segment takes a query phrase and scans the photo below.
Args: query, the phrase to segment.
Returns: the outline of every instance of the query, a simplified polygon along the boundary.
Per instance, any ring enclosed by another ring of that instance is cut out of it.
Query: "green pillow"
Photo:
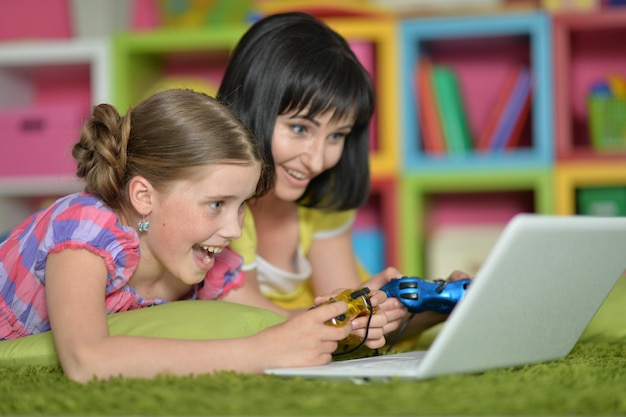
[[[126,335],[188,339],[219,339],[243,337],[251,335],[285,320],[283,316],[271,311],[243,305],[221,301],[178,301],[142,309],[112,314],[108,316],[110,335]],[[55,366],[59,364],[51,332],[48,332],[0,342],[0,367],[15,368],[26,366]]]
[[[580,341],[616,343],[622,343],[626,342],[626,275],[621,277],[589,324],[581,337]]]

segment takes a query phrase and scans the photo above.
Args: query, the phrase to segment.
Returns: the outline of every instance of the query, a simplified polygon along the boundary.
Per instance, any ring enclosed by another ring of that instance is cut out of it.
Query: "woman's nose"
[[[315,138],[308,143],[307,144],[302,159],[304,164],[311,172],[315,173],[319,173],[323,171],[324,167],[324,140],[319,138]]]

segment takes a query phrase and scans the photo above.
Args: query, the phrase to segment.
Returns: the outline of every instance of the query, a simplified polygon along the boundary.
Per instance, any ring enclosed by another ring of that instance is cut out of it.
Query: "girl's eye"
[[[222,207],[224,203],[221,201],[217,201],[209,204],[209,206],[213,209],[218,210]]]

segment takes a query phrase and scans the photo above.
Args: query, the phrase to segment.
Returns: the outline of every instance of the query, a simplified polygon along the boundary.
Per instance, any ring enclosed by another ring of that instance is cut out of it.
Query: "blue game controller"
[[[471,280],[467,279],[455,281],[447,281],[441,280],[427,281],[417,277],[400,277],[392,280],[380,288],[390,297],[396,297],[405,305],[410,313],[419,313],[427,311],[432,311],[443,314],[449,314],[455,306],[464,296]]]

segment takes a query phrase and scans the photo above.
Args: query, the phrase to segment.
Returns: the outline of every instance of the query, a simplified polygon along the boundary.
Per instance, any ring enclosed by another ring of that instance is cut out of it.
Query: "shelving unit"
[[[555,82],[556,156],[559,161],[582,160],[591,161],[608,160],[626,160],[626,152],[598,152],[592,148],[589,133],[589,123],[587,107],[587,95],[591,86],[594,82],[605,80],[607,75],[616,73],[626,77],[626,44],[620,40],[626,36],[626,9],[617,7],[591,13],[567,13],[555,15],[553,29]]]
[[[226,67],[230,53],[247,28],[243,25],[229,25],[212,29],[198,30],[165,29],[151,32],[129,33],[116,36],[113,43],[113,102],[120,110],[136,104],[155,90],[167,86],[189,87],[197,89],[205,86],[211,90],[206,92],[213,95],[220,82]]]
[[[517,212],[525,211],[568,215],[581,212],[577,199],[581,190],[626,185],[626,152],[599,152],[591,145],[586,97],[591,84],[614,72],[626,76],[626,43],[619,41],[626,36],[626,8],[615,8],[592,12],[548,14],[542,11],[406,18],[343,17],[326,19],[329,25],[345,37],[373,77],[377,93],[377,109],[372,125],[371,150],[372,193],[369,203],[362,211],[354,239],[370,239],[374,248],[365,254],[377,265],[395,265],[406,274],[427,276],[429,250],[436,232],[454,226],[501,226]],[[239,24],[199,29],[169,29],[121,34],[109,39],[79,40],[48,40],[0,43],[0,121],[5,147],[0,159],[0,233],[16,224],[48,198],[78,190],[82,185],[74,179],[69,144],[76,140],[81,110],[99,102],[111,102],[122,112],[158,88],[178,86],[216,90],[233,48],[249,25]],[[458,77],[470,131],[476,139],[489,116],[511,68],[523,66],[531,70],[533,86],[530,114],[517,147],[508,151],[435,156],[425,150],[415,91],[415,69],[426,56],[435,64],[449,66]],[[59,126],[53,142],[34,143],[13,139],[11,120],[20,120],[18,128],[32,129],[36,140],[40,126]]]
[[[403,167],[404,172],[456,171],[460,172],[480,167],[506,170],[511,168],[544,167],[553,162],[552,134],[552,76],[550,19],[544,12],[533,13],[453,17],[443,17],[407,20],[400,23],[400,97]],[[533,84],[529,133],[521,146],[509,152],[479,153],[475,152],[459,155],[433,155],[424,151],[415,92],[415,70],[425,55],[436,64],[446,64],[457,74],[468,122],[474,141],[493,107],[511,69],[522,65],[530,68]]]
[[[110,101],[109,41],[105,39],[86,40],[63,40],[28,42],[9,42],[0,44],[0,123],[3,133],[3,152],[0,158],[0,232],[13,227],[38,207],[45,198],[79,190],[81,186],[74,178],[75,166],[71,156],[71,144],[78,140],[80,129],[93,104]]]
[[[399,187],[399,196],[401,217],[400,242],[401,270],[408,274],[424,275],[427,269],[426,249],[428,245],[428,239],[435,228],[445,223],[458,226],[477,224],[492,226],[503,225],[517,212],[553,213],[553,183],[551,171],[547,169],[534,169],[501,171],[495,175],[493,171],[474,169],[461,175],[453,172],[432,173],[428,175],[408,174],[401,179]],[[445,207],[446,214],[438,219],[433,218],[432,213],[438,210],[438,203]],[[458,267],[451,267],[450,272]]]
[[[555,198],[555,213],[565,215],[579,214],[576,198],[577,191],[585,187],[626,186],[626,163],[619,161],[605,161],[599,160],[594,162],[581,161],[573,162],[559,163],[555,169],[554,178]]]
[[[327,24],[352,43],[361,42],[368,43],[373,50],[373,67],[371,73],[374,80],[377,96],[377,109],[373,123],[373,137],[371,149],[370,164],[373,178],[378,178],[386,176],[394,176],[398,174],[398,139],[399,135],[398,124],[398,110],[397,87],[395,83],[397,76],[397,68],[395,64],[398,59],[396,22],[391,19],[327,19]],[[370,65],[362,61],[367,69]]]
[[[400,97],[403,165],[399,189],[401,267],[404,273],[426,276],[429,270],[428,252],[432,245],[431,239],[441,231],[480,226],[495,228],[502,226],[515,214],[521,212],[549,213],[553,210],[552,195],[553,138],[552,131],[552,95],[551,26],[549,17],[541,12],[513,14],[443,17],[407,20],[400,23]],[[529,68],[533,86],[529,119],[519,146],[511,150],[484,152],[472,150],[464,154],[431,154],[424,149],[415,84],[417,68],[421,60],[426,58],[435,65],[443,65],[453,70],[457,77],[470,132],[474,145],[512,69],[522,67]],[[448,274],[461,266],[451,264]]]
[[[626,186],[626,151],[601,151],[594,147],[590,133],[590,120],[587,105],[588,94],[592,85],[599,81],[607,81],[607,76],[616,74],[626,77],[626,44],[620,41],[626,34],[626,9],[618,7],[584,14],[564,13],[554,15],[553,36],[555,55],[555,82],[556,156],[557,160],[554,177],[555,186],[555,209],[558,214],[567,215],[582,213],[577,197],[582,190],[616,186]]]

